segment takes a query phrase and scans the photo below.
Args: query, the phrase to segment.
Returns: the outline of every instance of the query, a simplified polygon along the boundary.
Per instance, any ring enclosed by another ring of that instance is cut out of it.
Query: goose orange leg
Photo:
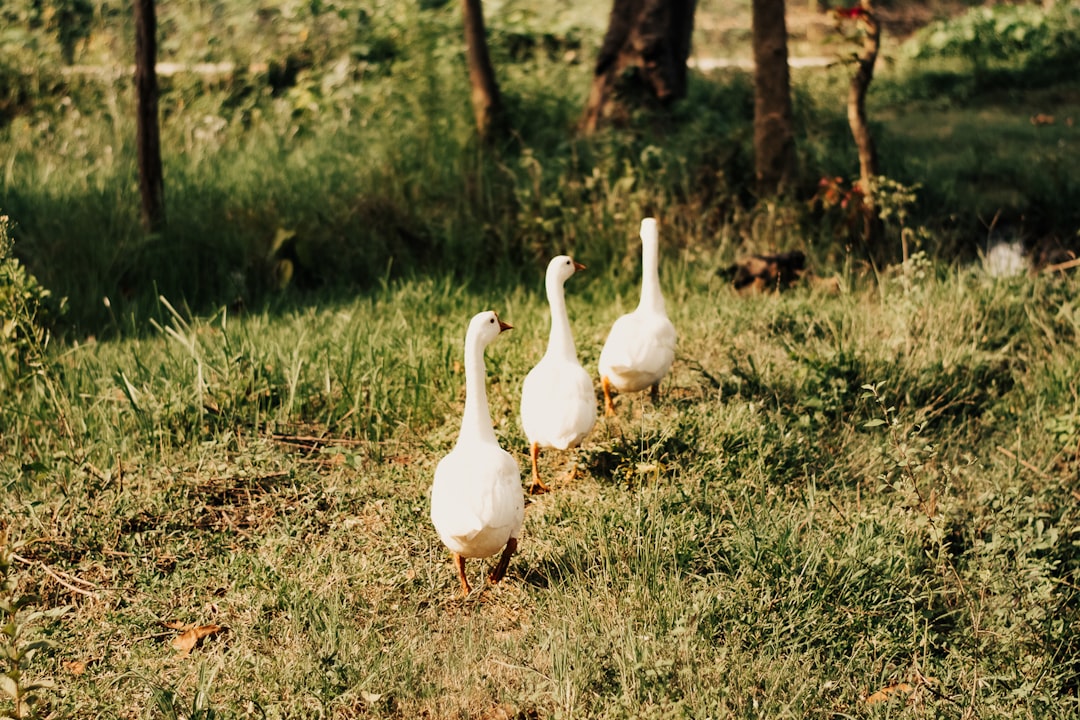
[[[468,582],[465,571],[465,557],[454,552],[454,562],[458,572],[459,578],[464,596],[466,597],[471,593],[471,588]]]
[[[601,378],[605,404],[605,414],[608,416],[615,416],[615,411],[611,395],[611,385],[607,375]]]
[[[535,442],[530,445],[530,451],[532,471],[532,484],[530,488],[529,493],[533,495],[540,494],[548,492],[550,488],[541,481],[538,469],[539,445]]]
[[[511,537],[508,541],[497,565],[493,568],[488,577],[489,582],[496,584],[502,580],[508,568],[511,557],[516,551],[518,542],[516,538]]]

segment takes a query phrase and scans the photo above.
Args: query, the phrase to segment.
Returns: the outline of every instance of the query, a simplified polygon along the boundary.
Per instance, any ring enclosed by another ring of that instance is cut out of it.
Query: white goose
[[[546,353],[524,380],[521,399],[521,424],[530,444],[532,479],[531,493],[545,492],[549,489],[540,479],[538,468],[539,451],[541,447],[565,450],[578,446],[594,426],[596,419],[596,397],[591,378],[578,360],[565,303],[564,282],[576,272],[586,268],[568,256],[561,255],[551,259],[546,272],[546,290],[551,316],[551,327]]]
[[[467,331],[464,351],[466,398],[461,428],[456,445],[437,465],[431,490],[431,519],[443,543],[452,551],[464,595],[471,591],[465,572],[465,558],[486,558],[503,549],[500,560],[487,577],[490,582],[498,583],[505,574],[511,557],[516,550],[523,520],[524,504],[519,467],[515,459],[499,446],[493,428],[487,398],[484,350],[493,339],[511,326],[499,320],[496,312],[488,311],[473,316]]]
[[[640,235],[642,242],[642,285],[639,305],[634,311],[618,318],[612,327],[599,358],[599,370],[607,415],[614,415],[614,406],[611,396],[612,388],[622,393],[637,392],[650,387],[653,400],[657,398],[660,382],[673,364],[677,336],[675,328],[667,316],[659,282],[658,266],[659,254],[657,224],[655,218],[646,218],[641,221]]]

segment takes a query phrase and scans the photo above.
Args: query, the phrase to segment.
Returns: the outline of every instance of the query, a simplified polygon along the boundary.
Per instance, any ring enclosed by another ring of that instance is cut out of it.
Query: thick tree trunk
[[[500,94],[488,51],[481,0],[462,0],[462,6],[471,92],[471,98],[477,130],[482,139],[490,142],[501,130],[504,118]]]
[[[690,51],[696,0],[614,0],[607,32],[596,63],[590,94],[580,128],[589,134],[606,122],[618,123],[626,120],[634,107],[653,105],[665,106],[687,94],[687,61]]]
[[[755,64],[754,76],[755,92],[754,127],[755,171],[759,194],[769,196],[783,192],[794,179],[796,162],[793,130],[784,0],[753,0],[752,39]]]
[[[872,200],[869,194],[874,180],[879,174],[876,147],[867,122],[865,106],[866,95],[873,77],[874,69],[880,45],[880,26],[872,11],[871,2],[862,0],[857,17],[867,27],[862,48],[857,58],[857,67],[850,83],[847,110],[849,123],[858,153],[860,165],[860,189],[865,195],[865,201],[869,207]]]
[[[156,79],[156,17],[154,0],[135,0],[134,5],[136,66],[135,73],[135,82],[137,97],[137,151],[142,207],[142,224],[148,232],[159,232],[165,225],[164,188],[160,144],[158,109],[158,89]]]

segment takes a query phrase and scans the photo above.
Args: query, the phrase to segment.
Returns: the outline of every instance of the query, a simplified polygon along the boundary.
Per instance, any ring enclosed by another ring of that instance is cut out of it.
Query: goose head
[[[549,263],[546,273],[546,278],[548,283],[554,282],[561,285],[576,272],[586,269],[585,266],[573,260],[573,258],[567,255],[560,255],[553,258]]]
[[[486,311],[477,314],[471,319],[467,334],[467,344],[477,343],[480,348],[484,348],[496,337],[502,332],[512,329],[512,326],[500,320],[495,311]]]

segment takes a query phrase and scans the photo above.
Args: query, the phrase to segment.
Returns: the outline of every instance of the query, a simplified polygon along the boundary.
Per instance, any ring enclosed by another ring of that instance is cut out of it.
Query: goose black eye
[[[492,319],[489,319],[489,323],[494,324],[495,321],[494,318],[490,318]]]

